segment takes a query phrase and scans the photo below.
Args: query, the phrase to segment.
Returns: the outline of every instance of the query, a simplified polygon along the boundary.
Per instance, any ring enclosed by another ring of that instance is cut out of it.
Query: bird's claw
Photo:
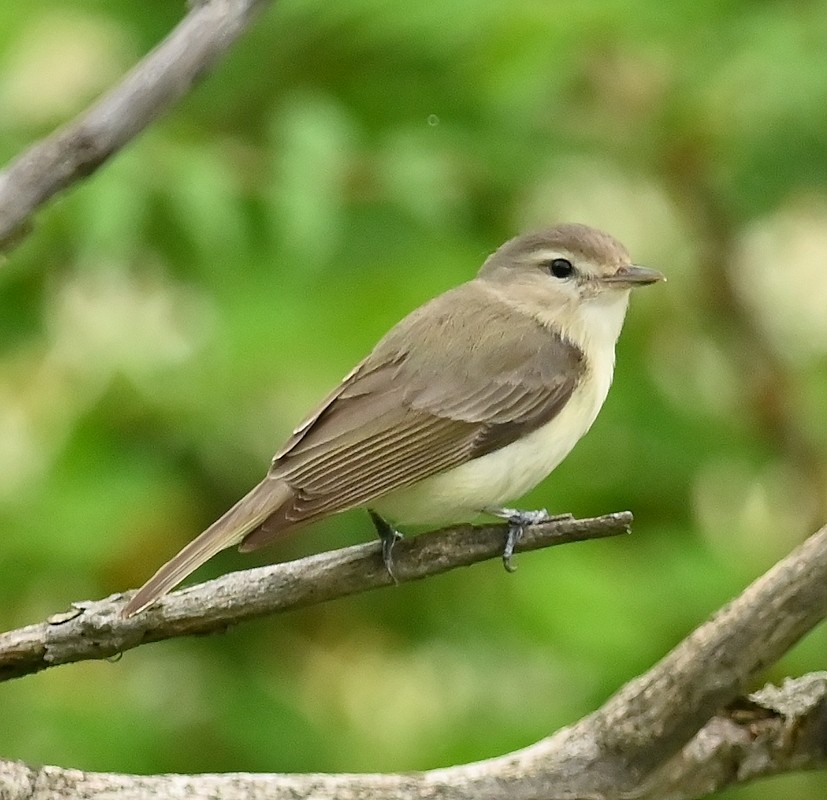
[[[490,508],[485,511],[508,522],[508,531],[505,545],[502,556],[504,568],[509,572],[514,572],[517,566],[512,563],[514,549],[522,538],[526,528],[532,525],[573,518],[570,513],[550,515],[546,509],[527,511],[505,508]]]
[[[392,553],[395,543],[404,538],[402,533],[397,530],[376,512],[368,508],[368,512],[375,527],[381,542],[382,548],[382,559],[386,570],[394,583],[398,583],[393,567],[393,558]]]

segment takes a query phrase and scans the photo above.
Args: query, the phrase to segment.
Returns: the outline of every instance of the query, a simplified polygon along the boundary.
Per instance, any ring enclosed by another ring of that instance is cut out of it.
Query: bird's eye
[[[562,279],[569,277],[574,273],[574,268],[571,262],[565,258],[555,258],[545,264],[549,272],[555,277]]]

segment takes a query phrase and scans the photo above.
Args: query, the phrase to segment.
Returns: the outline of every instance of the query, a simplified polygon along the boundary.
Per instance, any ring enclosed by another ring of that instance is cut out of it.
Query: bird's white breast
[[[565,332],[585,353],[586,371],[563,409],[545,425],[507,446],[413,485],[390,493],[372,503],[379,513],[400,524],[444,524],[469,519],[485,508],[505,505],[524,494],[539,483],[562,461],[591,426],[606,398],[613,376],[615,344],[621,328],[628,298],[618,293],[617,302],[608,307],[603,304],[591,308],[586,303],[571,330]]]

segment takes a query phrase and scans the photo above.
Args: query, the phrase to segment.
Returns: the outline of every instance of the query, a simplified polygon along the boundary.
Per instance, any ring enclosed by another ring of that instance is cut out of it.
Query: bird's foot
[[[546,509],[528,511],[506,508],[486,508],[484,512],[508,522],[509,528],[502,557],[504,568],[509,572],[515,571],[516,567],[512,562],[513,552],[515,547],[523,537],[525,529],[531,525],[573,518],[570,513],[550,515]]]
[[[393,562],[392,551],[396,542],[404,538],[402,533],[397,530],[372,509],[367,509],[382,544],[382,556],[383,562],[388,573],[394,583],[398,583],[393,568]]]

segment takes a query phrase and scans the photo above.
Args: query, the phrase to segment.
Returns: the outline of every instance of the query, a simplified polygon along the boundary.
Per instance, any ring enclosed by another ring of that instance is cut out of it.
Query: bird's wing
[[[583,373],[584,365],[580,350],[530,316],[504,306],[501,319],[492,319],[491,299],[473,281],[441,296],[400,322],[298,429],[273,460],[270,476],[285,482],[293,491],[293,499],[277,511],[272,520],[246,538],[241,548],[248,551],[266,543],[283,529],[353,507],[367,505],[377,497],[505,446],[551,420],[567,402]]]

